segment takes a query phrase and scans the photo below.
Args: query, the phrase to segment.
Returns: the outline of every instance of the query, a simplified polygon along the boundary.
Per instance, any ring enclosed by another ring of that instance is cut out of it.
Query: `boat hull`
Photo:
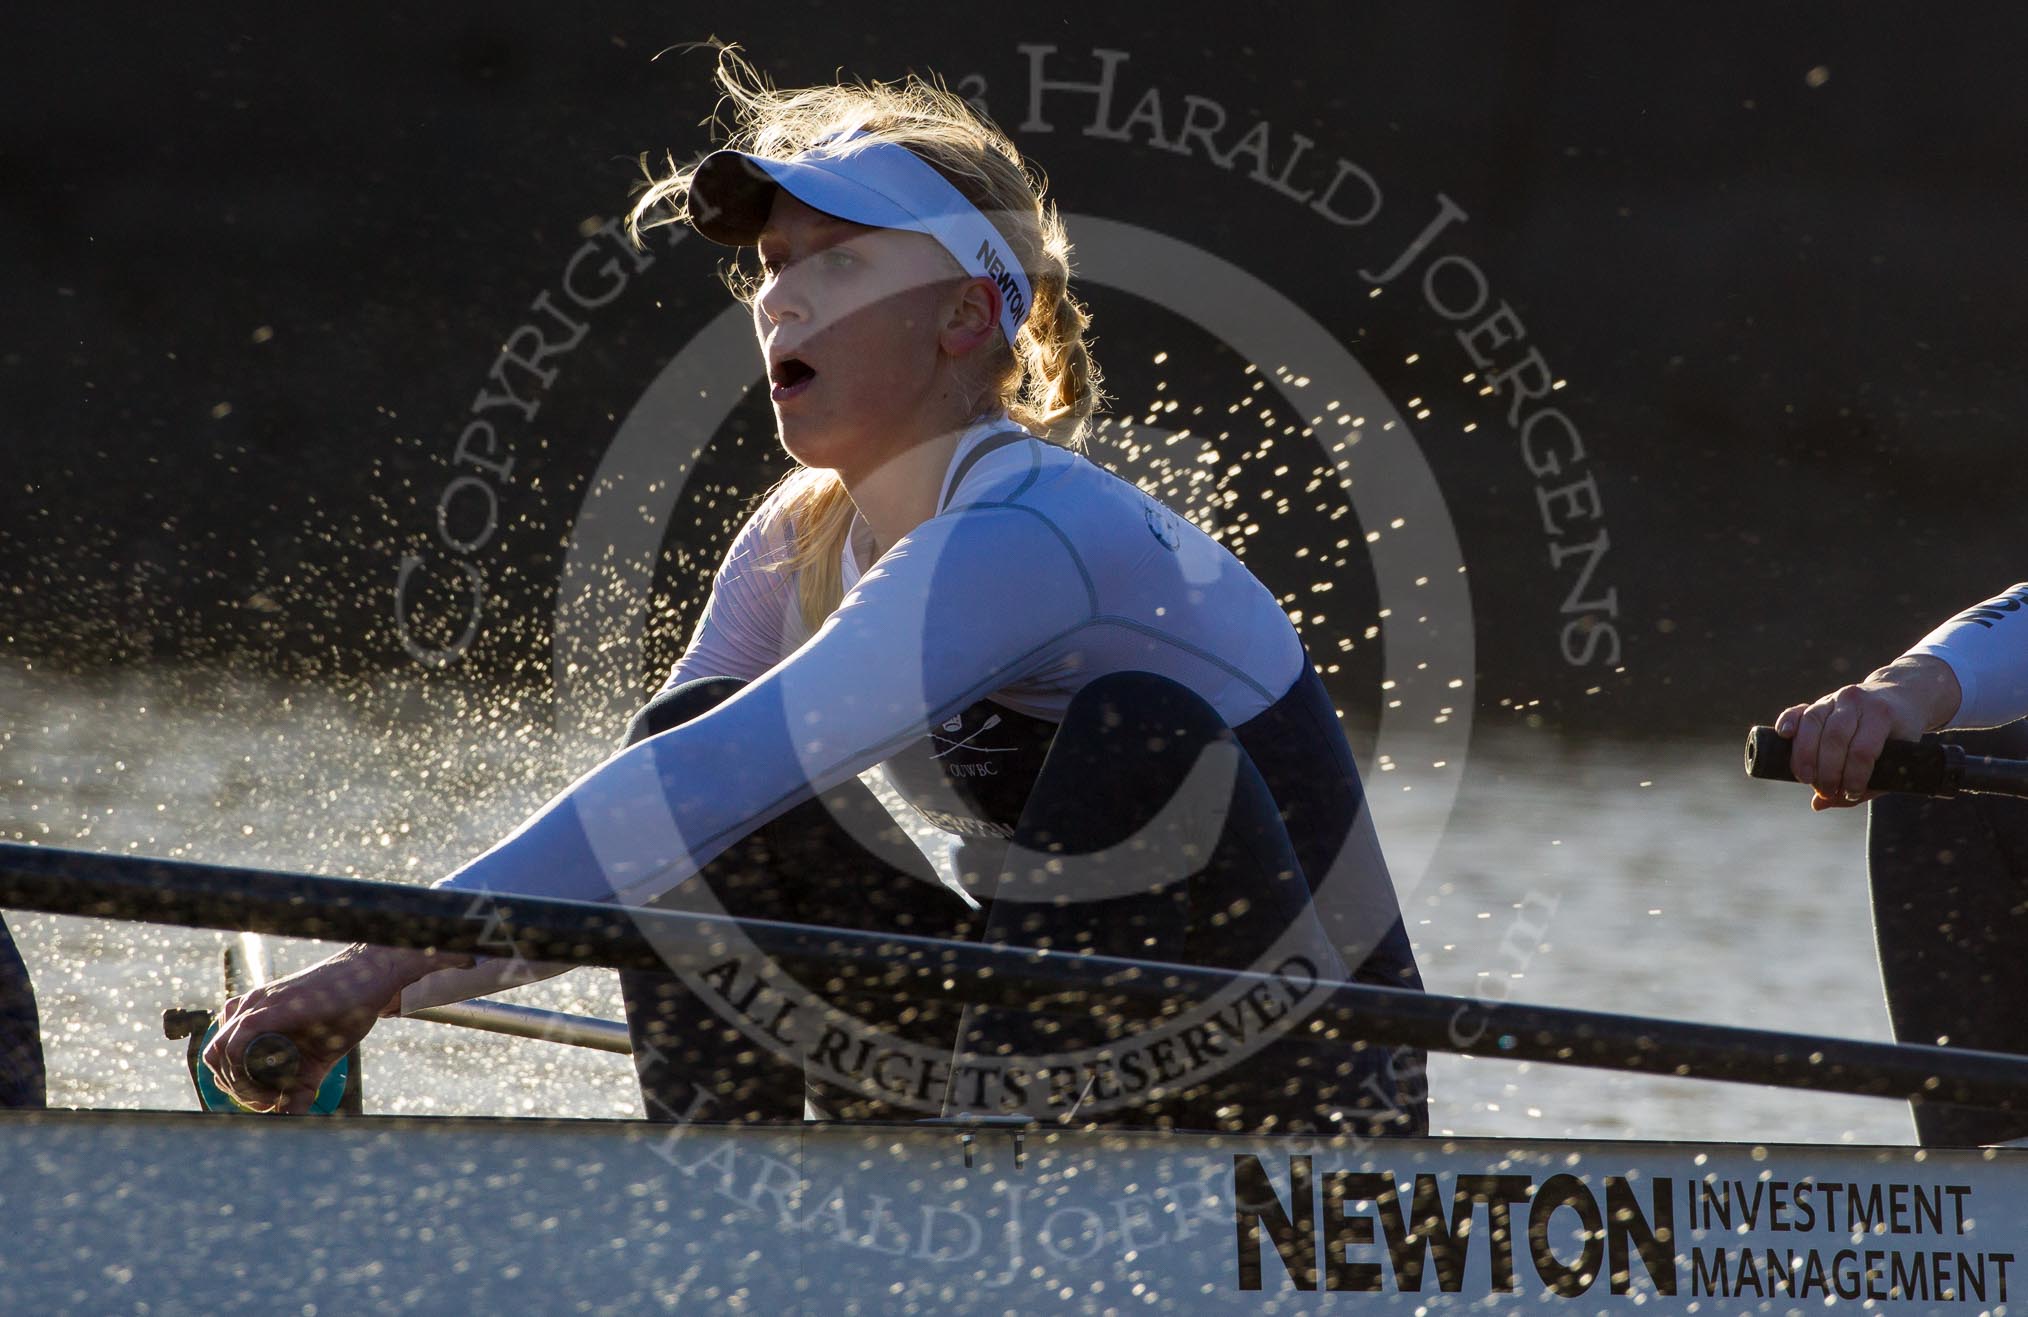
[[[1353,1306],[1412,1312],[1434,1302],[1581,1312],[1813,1308],[1831,1297],[1893,1311],[1978,1311],[2011,1301],[2028,1228],[2028,1151],[1444,1139],[1370,1142],[1192,1136],[837,1125],[760,1130],[618,1122],[368,1117],[291,1120],[122,1112],[0,1113],[0,1311],[317,1312],[458,1310],[632,1312],[687,1306],[760,1312],[913,1311],[1306,1312]]]

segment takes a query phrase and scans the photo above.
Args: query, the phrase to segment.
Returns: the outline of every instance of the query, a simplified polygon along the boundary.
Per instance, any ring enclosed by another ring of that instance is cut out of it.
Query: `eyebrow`
[[[813,212],[815,217],[814,226],[829,232],[840,228],[869,229],[873,226],[863,225],[821,212]],[[756,238],[757,246],[771,239],[781,240],[781,228],[771,224],[763,229]]]

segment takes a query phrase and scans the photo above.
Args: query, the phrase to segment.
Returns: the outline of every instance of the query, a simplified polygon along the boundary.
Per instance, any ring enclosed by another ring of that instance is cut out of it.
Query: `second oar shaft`
[[[426,1008],[409,1013],[408,1018],[631,1056],[632,1050],[628,1028],[619,1022],[504,1003],[471,1001]]]

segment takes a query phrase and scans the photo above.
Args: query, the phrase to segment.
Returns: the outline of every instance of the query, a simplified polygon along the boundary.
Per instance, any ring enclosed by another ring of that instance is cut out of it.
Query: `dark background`
[[[1401,406],[1425,396],[1439,415],[1416,432],[1456,520],[1473,586],[1483,709],[1527,701],[1549,725],[1606,733],[1730,729],[1886,660],[1943,616],[2028,575],[2020,499],[2028,266],[2017,247],[2028,202],[2028,21],[2017,8],[1963,5],[1932,15],[1840,5],[1290,7],[1041,5],[978,9],[784,3],[742,12],[677,5],[491,5],[425,13],[319,14],[236,8],[16,11],[0,68],[0,651],[36,663],[85,668],[206,660],[346,681],[413,666],[390,625],[398,560],[430,542],[455,440],[498,350],[594,223],[623,212],[644,152],[702,150],[713,97],[707,53],[658,50],[711,36],[737,41],[781,85],[918,70],[981,79],[992,111],[1048,171],[1065,208],[1151,227],[1243,265],[1332,329]],[[560,545],[619,416],[672,354],[727,303],[712,253],[695,243],[672,250],[597,323],[515,443],[499,538],[483,552],[490,601],[478,641],[450,675],[542,691]],[[1435,211],[1439,192],[1470,213],[1442,248],[1473,258],[1568,385],[1556,399],[1585,435],[1611,541],[1597,581],[1616,590],[1623,671],[1569,664],[1559,644],[1565,590],[1499,400],[1475,398],[1445,326],[1404,286],[1375,301],[1354,271],[1391,260]],[[1083,136],[1090,98],[1046,100],[1053,133],[1022,133],[1034,43],[1056,44],[1052,75],[1094,78],[1099,47],[1127,50],[1115,120],[1158,86],[1173,130],[1189,93],[1227,109],[1226,144],[1257,118],[1272,122],[1278,163],[1294,130],[1372,173],[1387,201],[1370,225],[1343,230],[1202,157]],[[727,522],[778,467],[763,408],[747,406],[725,428],[664,557],[643,691],[679,646]],[[1221,403],[1242,365],[1131,298],[1092,290],[1100,350],[1123,416],[1155,397],[1150,345],[1171,345]],[[1332,623],[1354,637],[1371,618],[1371,581],[1357,571]],[[1379,655],[1362,645],[1341,681],[1369,703]],[[1264,528],[1264,561],[1314,533],[1293,519]]]

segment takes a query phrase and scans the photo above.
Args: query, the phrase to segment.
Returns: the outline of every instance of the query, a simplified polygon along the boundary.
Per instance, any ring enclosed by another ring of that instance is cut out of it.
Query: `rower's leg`
[[[1235,1001],[1221,1025],[1174,1028],[1092,1015],[1087,1003],[1059,1002],[1055,1011],[969,1011],[949,1100],[953,1110],[1012,1108],[1013,1089],[995,1077],[1021,1056],[1031,1063],[1104,1044],[1112,1059],[1079,1072],[1059,1066],[1046,1095],[1030,1091],[1025,1109],[1056,1118],[1084,1102],[1132,1095],[1135,1101],[1094,1117],[1101,1123],[1206,1129],[1355,1130],[1407,1134],[1420,1127],[1421,1109],[1402,1113],[1388,1048],[1309,1034],[1289,1005],[1315,1002],[1307,984],[1346,976],[1320,921],[1275,800],[1237,738],[1206,702],[1182,685],[1149,674],[1121,672],[1092,682],[1072,701],[1024,809],[983,935],[989,942],[1286,974],[1280,988]]]
[[[1892,1026],[1898,1040],[2028,1055],[2028,850],[2028,801],[1977,794],[1942,800],[1890,793],[1871,802],[1869,826],[1869,859],[1876,937]],[[2028,1137],[2028,1115],[1920,1102],[1913,1107],[1919,1139],[1926,1146],[1966,1146]],[[1943,737],[1973,754],[2028,758],[2028,720],[1987,732],[1955,732]]]
[[[864,785],[850,780],[774,819],[706,865],[699,875],[657,903],[666,908],[936,937],[970,937],[970,913]],[[804,1065],[767,1041],[761,1020],[730,1021],[674,973],[624,972],[620,981],[648,1118],[671,1121],[801,1121],[805,1111]],[[849,1016],[911,1041],[931,1054],[947,1053],[956,1026],[955,1012],[932,1004],[896,1002],[892,992],[858,991],[843,977],[812,988]],[[628,735],[631,743],[696,718],[742,688],[734,679],[702,679],[662,695],[638,715]],[[830,1114],[859,1119],[895,1114],[876,1098],[818,1084],[814,1092]],[[855,1048],[833,1049],[847,1064],[856,1056],[868,1068],[876,1058]],[[735,996],[748,985],[756,957],[733,980]],[[722,1009],[739,1016],[721,997]]]
[[[45,1071],[36,1004],[27,971],[4,922],[0,920],[0,1108],[39,1108],[45,1105]]]

